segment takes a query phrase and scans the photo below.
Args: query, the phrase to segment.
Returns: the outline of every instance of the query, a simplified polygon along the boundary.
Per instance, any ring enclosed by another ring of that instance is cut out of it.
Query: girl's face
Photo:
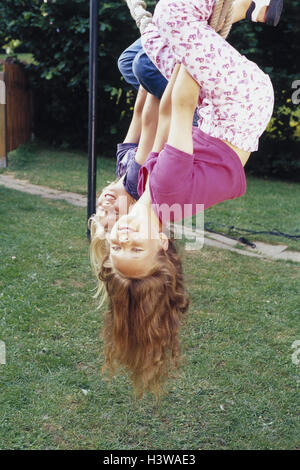
[[[168,239],[166,235],[160,231],[158,219],[144,204],[135,204],[128,215],[123,215],[114,225],[111,231],[109,239],[110,249],[110,256],[114,267],[126,277],[137,278],[143,277],[147,275],[155,265],[156,256],[161,249],[167,250],[168,246]]]
[[[111,184],[104,189],[101,194],[98,198],[96,211],[100,221],[101,225],[109,232],[117,220],[122,216],[128,213],[131,202],[132,201],[129,195],[125,189],[122,180],[118,180],[120,181]]]

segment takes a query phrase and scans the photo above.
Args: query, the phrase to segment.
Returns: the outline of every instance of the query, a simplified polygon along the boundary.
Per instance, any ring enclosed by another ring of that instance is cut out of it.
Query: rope
[[[252,230],[243,228],[239,228],[234,226],[228,226],[221,224],[210,222],[204,223],[204,229],[208,232],[219,234],[228,238],[239,241],[254,248],[255,248],[255,244],[244,237],[238,235],[247,234],[253,234],[251,235],[260,234],[265,234],[273,236],[282,237],[287,238],[291,240],[300,241],[300,235],[296,234],[290,234],[282,232],[276,228],[271,230]],[[212,226],[218,226],[223,228],[223,231],[218,231]],[[227,229],[227,233],[224,233],[225,229]]]
[[[216,0],[212,14],[209,20],[209,25],[218,33],[225,39],[228,35],[230,31],[232,25],[233,15],[233,6],[234,0]],[[145,0],[126,0],[127,4],[132,16],[141,32],[142,34],[148,25],[152,20],[152,14],[147,11],[147,6]]]
[[[137,25],[141,32],[142,34],[148,25],[148,24],[152,22],[152,14],[146,10],[147,6],[145,1],[141,0],[126,0],[126,2],[130,10],[130,12]]]
[[[234,0],[217,0],[214,7],[211,17],[209,19],[209,25],[218,33],[225,39],[228,35],[231,29],[233,18],[233,6]]]

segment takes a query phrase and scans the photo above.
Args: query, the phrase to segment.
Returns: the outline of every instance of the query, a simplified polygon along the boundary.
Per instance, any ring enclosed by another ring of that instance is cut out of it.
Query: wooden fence
[[[6,93],[4,77],[4,72],[0,72],[0,167],[7,167],[7,136],[6,115]]]
[[[25,72],[20,65],[4,62],[4,71],[0,73],[0,166],[7,167],[7,152],[11,151],[29,140],[31,136],[32,126],[32,94],[29,88]]]

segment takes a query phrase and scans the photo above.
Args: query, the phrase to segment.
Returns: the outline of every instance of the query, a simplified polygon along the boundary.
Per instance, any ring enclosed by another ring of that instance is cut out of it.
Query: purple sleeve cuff
[[[118,178],[120,178],[126,173],[127,167],[129,163],[135,155],[135,151],[137,147],[138,143],[122,143],[117,145],[117,152],[116,157],[117,155],[116,174]]]
[[[138,182],[139,172],[141,165],[139,164],[133,159],[128,165],[125,177],[123,183],[126,190],[128,194],[130,194],[135,200],[139,200],[139,195],[137,189]]]

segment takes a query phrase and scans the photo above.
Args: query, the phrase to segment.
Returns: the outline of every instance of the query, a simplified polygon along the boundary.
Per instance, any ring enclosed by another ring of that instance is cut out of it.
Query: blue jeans
[[[138,39],[122,53],[118,61],[118,67],[126,82],[138,89],[139,85],[142,85],[146,90],[157,98],[160,99],[166,87],[168,82],[151,61],[143,50],[141,39]]]
[[[139,38],[121,54],[118,60],[118,67],[120,72],[126,81],[128,83],[137,89],[138,89],[140,84],[150,93],[160,100],[168,82],[148,57],[144,51],[142,46],[141,39]],[[196,110],[195,112],[193,122],[193,126],[197,126],[198,117]]]

